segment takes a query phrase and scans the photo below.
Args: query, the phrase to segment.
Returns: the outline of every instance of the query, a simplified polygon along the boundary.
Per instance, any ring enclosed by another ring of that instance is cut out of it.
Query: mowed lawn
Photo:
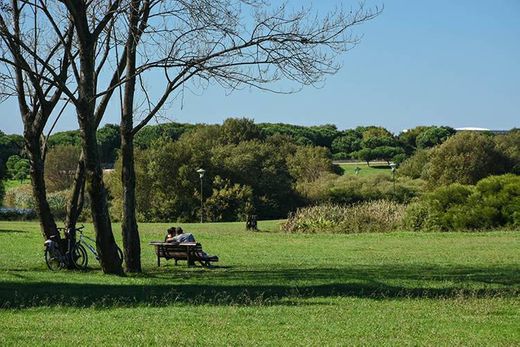
[[[91,270],[86,272],[70,271],[52,272],[46,269],[43,259],[43,242],[37,223],[0,222],[0,345],[187,345],[191,346],[240,345],[293,345],[306,346],[351,345],[520,345],[520,232],[450,233],[406,233],[339,235],[297,235],[278,232],[278,222],[259,222],[260,232],[245,232],[243,223],[187,224],[181,225],[196,236],[208,253],[219,255],[220,261],[215,269],[188,268],[183,261],[178,267],[169,262],[159,268],[149,241],[163,239],[167,224],[141,224],[143,274],[120,277],[103,275],[93,258],[89,258]],[[92,225],[87,225],[87,232],[92,235]],[[117,236],[120,225],[113,224]]]
[[[335,164],[339,166],[342,175],[356,175],[356,166],[360,169],[357,175],[362,176],[368,176],[372,175],[379,174],[391,175],[391,169],[386,163],[380,162],[371,163],[370,167],[365,163],[360,162],[358,163],[341,163]]]

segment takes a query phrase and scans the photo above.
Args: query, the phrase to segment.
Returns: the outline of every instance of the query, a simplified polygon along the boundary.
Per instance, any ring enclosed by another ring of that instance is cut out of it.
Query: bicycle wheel
[[[57,271],[61,269],[63,267],[62,258],[61,252],[56,248],[54,249],[48,248],[45,249],[45,253],[44,255],[46,264],[49,269],[53,271]]]
[[[72,256],[73,256],[73,262],[75,267],[80,270],[85,270],[87,269],[88,259],[88,255],[85,249],[82,244],[81,246],[79,243],[75,245]]]

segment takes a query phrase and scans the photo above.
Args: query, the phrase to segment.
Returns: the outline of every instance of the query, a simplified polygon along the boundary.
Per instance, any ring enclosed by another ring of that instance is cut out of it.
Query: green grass
[[[3,180],[4,185],[5,189],[6,190],[17,187],[21,185],[30,183],[30,180],[28,179],[22,180],[24,181],[16,180],[12,180],[8,179],[10,180]]]
[[[0,222],[0,330],[0,345],[71,345],[274,345],[518,345],[520,338],[520,233],[510,232],[464,233],[406,233],[335,235],[317,235],[287,234],[276,232],[279,222],[259,222],[260,232],[245,232],[243,223],[199,224],[182,224],[183,228],[194,233],[208,253],[220,255],[219,266],[213,269],[167,264],[158,268],[150,241],[163,239],[167,224],[140,224],[144,273],[121,278],[102,274],[94,261],[90,258],[91,270],[87,272],[65,271],[54,273],[47,270],[42,257],[43,244],[37,223]],[[119,234],[119,225],[114,225],[115,233]],[[87,232],[92,234],[92,227],[87,224]]]
[[[369,166],[366,165],[366,163],[341,163],[335,164],[339,166],[342,175],[355,175],[355,168],[358,167],[361,169],[358,174],[360,176],[367,176],[377,174],[384,174],[391,175],[391,171],[389,166],[385,163],[377,162],[378,163],[373,163]]]

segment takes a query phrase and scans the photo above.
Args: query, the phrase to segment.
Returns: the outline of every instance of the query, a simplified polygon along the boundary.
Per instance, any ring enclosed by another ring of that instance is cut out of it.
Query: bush
[[[70,197],[70,191],[60,191],[47,194],[47,199],[51,210],[56,220],[63,220],[66,218],[67,210],[67,204]]]
[[[331,204],[299,209],[296,213],[292,214],[282,226],[283,231],[294,233],[355,233],[378,232],[394,231],[401,227],[404,214],[405,206],[401,204],[394,202],[382,200],[368,202],[347,206],[333,205]]]
[[[32,193],[32,188],[30,184],[25,184],[8,190],[5,197],[4,205],[11,209],[20,210],[22,214],[29,210],[34,211],[36,207],[36,203]],[[51,210],[56,220],[65,219],[66,215],[68,199],[71,193],[67,190],[62,191],[47,193],[47,200]],[[84,210],[88,209],[88,200],[84,205]],[[15,212],[16,215],[19,212]]]
[[[4,201],[4,206],[13,208],[28,209],[35,209],[35,202],[32,193],[32,188],[30,184],[24,184],[7,190]]]
[[[398,174],[410,177],[416,179],[420,178],[424,176],[424,171],[429,161],[429,150],[417,150],[411,157],[405,160],[401,163],[399,167]]]
[[[5,193],[5,190],[4,183],[1,179],[0,181],[0,206],[2,206],[3,201]]]
[[[391,176],[387,175],[381,175],[359,176],[349,175],[339,176],[331,174],[325,174],[313,182],[303,182],[298,184],[296,188],[298,192],[306,199],[308,203],[315,204],[331,203],[334,204],[348,204],[385,199],[386,200],[393,200],[402,203],[406,203],[410,201],[414,198],[421,195],[424,189],[424,182],[421,180],[414,180],[406,177],[396,178],[394,191],[394,183]]]
[[[57,145],[49,150],[45,160],[45,176],[47,191],[50,192],[66,190],[71,188],[73,184],[76,169],[79,159],[81,151],[79,147],[71,145]]]
[[[205,211],[206,219],[214,222],[227,221],[244,221],[247,215],[252,213],[253,203],[252,191],[251,187],[238,184],[233,184],[227,179],[223,179],[219,176],[216,176],[213,185],[213,191],[211,196],[205,201]]]
[[[510,174],[501,176],[491,176],[478,182],[476,186],[466,186],[459,184],[454,184],[436,189],[419,200],[409,205],[406,211],[405,226],[411,230],[443,231],[460,230],[487,230],[501,227],[514,228],[520,228],[520,176]]]
[[[33,220],[37,218],[37,217],[36,213],[34,209],[29,209],[9,208],[0,208],[0,220],[11,221],[20,221]]]
[[[497,149],[495,143],[489,135],[472,132],[463,132],[449,138],[446,142],[432,150],[426,174],[426,178],[431,187],[439,185],[447,185],[453,183],[470,184],[474,184],[483,178],[491,175],[504,173],[507,159],[504,154]]]

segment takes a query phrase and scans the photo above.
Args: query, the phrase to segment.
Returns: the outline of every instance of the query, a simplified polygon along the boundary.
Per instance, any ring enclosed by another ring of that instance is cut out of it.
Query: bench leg
[[[157,260],[157,266],[160,267],[160,258],[158,255]]]

